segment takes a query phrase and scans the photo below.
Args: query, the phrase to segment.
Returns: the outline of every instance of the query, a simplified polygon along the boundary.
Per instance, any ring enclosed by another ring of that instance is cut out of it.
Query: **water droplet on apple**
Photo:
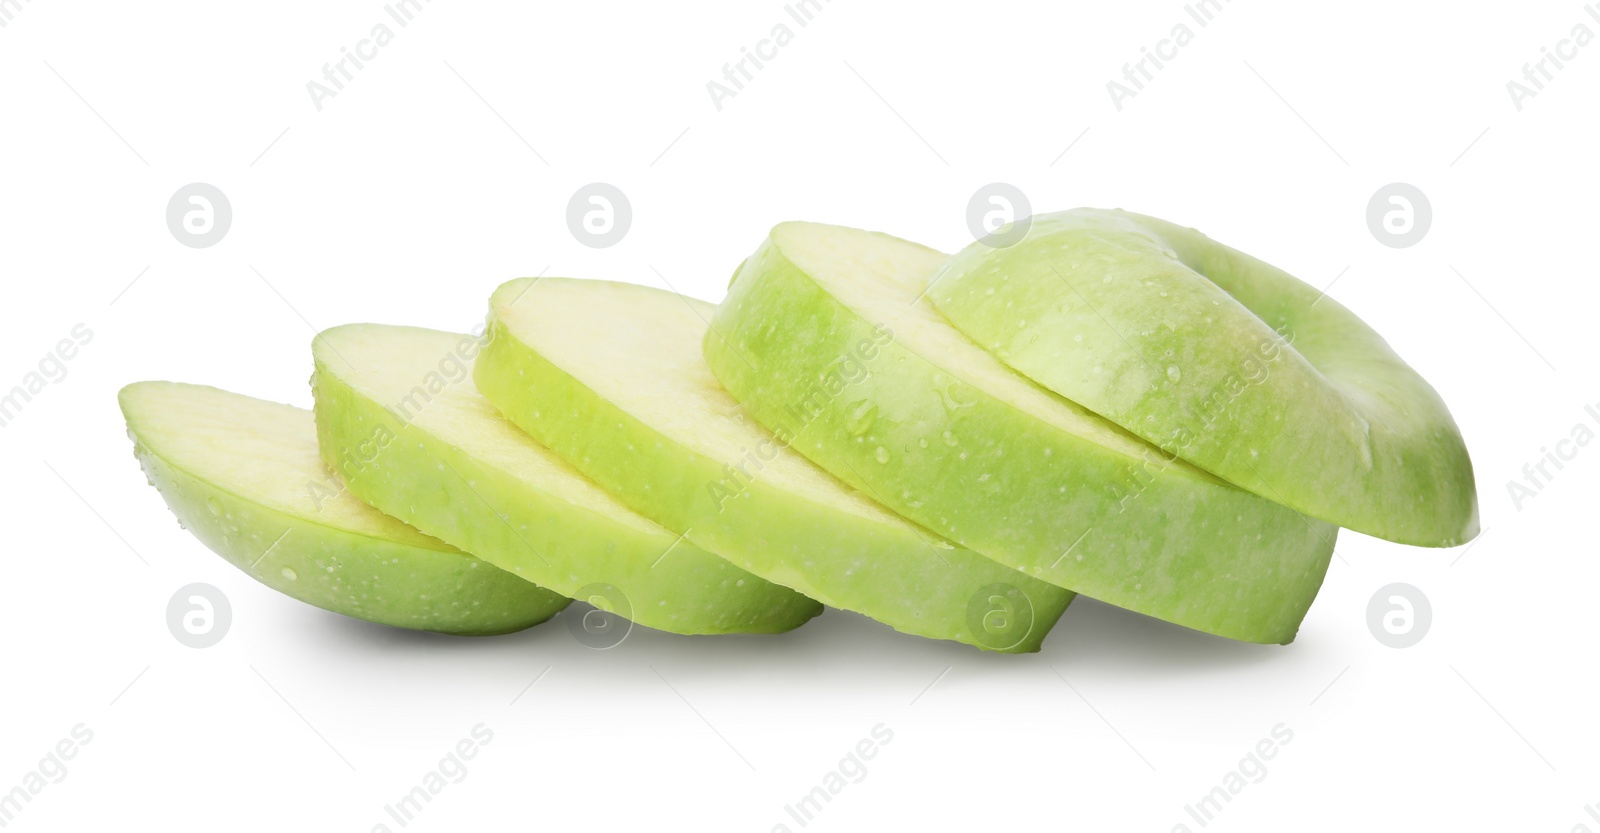
[[[223,513],[223,507],[219,500],[215,497],[209,497],[206,501],[207,509],[215,516],[221,516]]]
[[[1181,370],[1175,365],[1171,365],[1167,368],[1166,373],[1169,379],[1174,382],[1180,381],[1181,377]]]
[[[890,459],[890,453],[886,447],[880,446],[874,451],[874,458],[881,464],[887,463]]]
[[[295,570],[290,567],[282,567],[281,574],[284,579],[289,581],[293,581],[297,580],[298,576]]]
[[[876,404],[868,400],[864,400],[857,405],[851,416],[846,428],[852,436],[859,437],[867,433],[871,428],[875,420],[877,411]]]
[[[951,381],[941,387],[940,391],[944,407],[948,410],[957,410],[974,406],[978,401],[975,395],[971,396],[969,401],[963,401],[963,396],[958,394],[964,394],[962,382]]]

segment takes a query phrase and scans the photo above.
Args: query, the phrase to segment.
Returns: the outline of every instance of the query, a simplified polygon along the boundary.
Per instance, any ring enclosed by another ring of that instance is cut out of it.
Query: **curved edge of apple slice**
[[[346,616],[385,625],[457,635],[493,635],[518,631],[544,622],[566,607],[570,600],[521,579],[421,533],[355,499],[317,457],[311,412],[205,386],[166,382],[138,382],[123,388],[118,396],[141,467],[185,529],[222,558],[266,586],[305,603]],[[234,454],[230,439],[247,437],[272,456]],[[267,499],[246,494],[253,489],[272,494]],[[174,442],[203,446],[180,450]]]

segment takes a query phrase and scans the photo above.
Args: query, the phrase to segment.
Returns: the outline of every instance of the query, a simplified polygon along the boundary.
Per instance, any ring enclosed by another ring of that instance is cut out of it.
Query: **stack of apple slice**
[[[1414,545],[1453,546],[1477,534],[1471,462],[1449,413],[1432,389],[1354,315],[1283,272],[1181,227],[1123,212],[1081,210],[1034,218],[1026,236],[1007,248],[981,241],[952,257],[890,236],[819,224],[783,223],[740,268],[720,307],[640,285],[554,278],[513,280],[495,291],[481,337],[375,324],[332,328],[313,342],[315,415],[204,387],[143,382],[123,389],[122,405],[146,471],[183,522],[206,544],[271,587],[332,611],[393,625],[464,634],[504,632],[544,621],[575,597],[645,626],[681,634],[778,633],[803,625],[826,605],[857,611],[903,632],[1006,652],[1035,652],[1076,592],[1205,632],[1252,642],[1290,642],[1320,586],[1340,525]]]

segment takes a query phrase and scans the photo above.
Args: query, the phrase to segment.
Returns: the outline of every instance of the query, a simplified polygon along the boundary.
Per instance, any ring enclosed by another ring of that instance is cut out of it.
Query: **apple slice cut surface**
[[[547,620],[569,604],[570,600],[483,562],[382,513],[352,496],[319,458],[313,412],[203,386],[164,382],[139,382],[123,388],[118,397],[142,468],[186,529],[209,548],[262,583],[289,596],[330,611],[385,625],[463,635],[483,635],[516,631]]]
[[[405,521],[517,575],[649,627],[680,634],[775,633],[794,629],[821,612],[821,605],[792,590],[757,577],[629,510],[506,419],[478,392],[470,376],[471,363],[482,342],[470,336],[410,327],[363,324],[331,328],[314,340],[317,427],[325,461],[338,468],[354,494]]]
[[[1012,246],[995,248],[978,241],[953,257],[928,294],[934,306],[960,330],[1032,380],[1192,463],[1257,494],[1342,526],[1400,543],[1450,547],[1473,538],[1479,527],[1472,465],[1458,428],[1438,393],[1353,312],[1281,270],[1191,229],[1124,211],[1081,209],[1033,217],[1026,235]]]
[[[659,289],[609,282],[547,278],[515,280],[500,287],[491,300],[489,343],[476,359],[475,376],[481,390],[505,415],[641,513],[750,571],[834,606],[859,612],[903,632],[1008,652],[1036,651],[1073,594],[996,563],[907,522],[787,449],[785,441],[749,419],[708,370],[699,348],[715,306]]]
[[[923,297],[946,255],[884,234],[811,223],[784,223],[741,265],[704,341],[706,359],[718,379],[763,425],[795,436],[794,447],[832,474],[879,497],[888,507],[948,538],[1016,569],[1113,604],[1213,634],[1254,642],[1290,642],[1325,575],[1337,528],[1241,489],[1167,454],[1087,410],[1027,381],[951,327]]]

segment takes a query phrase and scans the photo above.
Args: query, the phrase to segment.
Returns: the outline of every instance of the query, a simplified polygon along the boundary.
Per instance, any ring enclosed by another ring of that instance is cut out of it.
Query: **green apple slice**
[[[544,621],[563,609],[570,600],[502,571],[377,511],[348,493],[318,455],[312,412],[203,386],[164,382],[139,382],[123,388],[118,398],[141,466],[185,528],[214,552],[267,586],[306,603],[355,618],[398,627],[465,635],[485,635],[517,631]]]
[[[339,469],[352,493],[414,526],[532,582],[584,600],[641,625],[679,634],[776,633],[796,628],[822,611],[817,602],[746,572],[632,512],[499,415],[474,386],[468,368],[481,343],[471,336],[415,328],[363,324],[332,328],[314,340],[316,417],[324,460]]]
[[[1080,209],[1034,217],[1024,240],[1003,249],[976,242],[953,257],[928,294],[933,304],[955,326],[1023,375],[1157,445],[1247,490],[1348,528],[1402,543],[1452,547],[1477,535],[1478,513],[1472,467],[1460,433],[1440,396],[1354,313],[1283,271],[1187,228],[1128,212]]]
[[[834,606],[857,611],[901,631],[1006,652],[1036,651],[1072,595],[951,544],[910,524],[821,471],[785,447],[787,443],[748,420],[707,369],[699,347],[715,306],[652,288],[600,281],[525,278],[502,285],[491,300],[490,340],[474,367],[478,385],[508,418],[551,447],[635,509],[750,571]]]
[[[1030,383],[949,326],[921,297],[947,257],[936,251],[891,236],[820,224],[785,223],[740,268],[705,340],[705,355],[716,377],[761,423],[796,437],[794,447],[834,475],[877,496],[893,510],[967,547],[1032,575],[1116,605],[1210,633],[1253,642],[1290,642],[1321,583],[1337,529],[1233,486],[1156,448],[1081,408]]]

